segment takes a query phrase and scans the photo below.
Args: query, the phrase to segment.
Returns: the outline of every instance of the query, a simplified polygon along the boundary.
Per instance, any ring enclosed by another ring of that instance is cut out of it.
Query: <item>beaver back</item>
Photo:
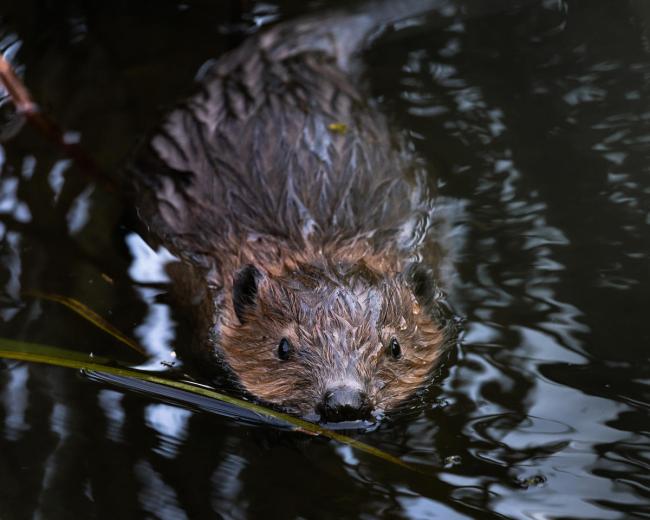
[[[207,74],[196,94],[169,114],[161,127],[132,163],[131,172],[140,214],[159,238],[179,256],[207,254],[221,256],[236,255],[242,239],[253,236],[271,236],[285,240],[289,247],[364,239],[382,247],[389,243],[398,247],[412,246],[421,236],[431,209],[422,168],[400,134],[390,131],[385,117],[361,93],[328,53],[316,51],[288,55],[274,50],[278,33],[271,31],[252,38],[220,60]]]

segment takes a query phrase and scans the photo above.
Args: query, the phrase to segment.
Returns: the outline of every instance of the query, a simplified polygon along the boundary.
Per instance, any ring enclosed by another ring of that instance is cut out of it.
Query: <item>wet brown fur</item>
[[[283,265],[268,266],[258,287],[258,304],[249,310],[242,326],[230,306],[225,311],[220,332],[220,343],[226,360],[247,390],[268,402],[279,403],[292,410],[303,413],[312,411],[328,388],[339,382],[355,382],[369,396],[373,408],[390,409],[413,393],[426,380],[439,356],[444,334],[439,325],[424,311],[401,274],[401,266],[397,258],[375,257],[365,255],[351,256],[354,251],[359,252],[362,248],[357,247],[341,255],[339,250],[310,255],[283,256]],[[288,362],[280,360],[276,354],[278,342],[283,337],[290,340],[296,348]],[[396,337],[402,346],[402,358],[393,360],[387,348],[392,337]]]
[[[139,153],[130,172],[140,215],[155,237],[191,266],[192,278],[186,282],[186,298],[200,302],[198,354],[215,355],[226,362],[246,392],[301,414],[311,413],[328,387],[338,383],[356,385],[367,393],[373,407],[388,409],[403,401],[427,380],[441,353],[447,335],[442,323],[434,317],[435,295],[418,294],[410,273],[429,234],[433,204],[422,165],[404,136],[389,129],[386,119],[360,92],[337,47],[332,28],[295,23],[278,25],[252,38],[218,61],[203,80],[198,93],[169,114],[161,129]],[[258,272],[256,300],[238,316],[233,303],[233,281],[239,272],[251,264]],[[289,360],[279,360],[276,349],[281,338],[288,338],[295,348]],[[391,357],[387,346],[392,337],[398,338],[403,354],[399,360]]]

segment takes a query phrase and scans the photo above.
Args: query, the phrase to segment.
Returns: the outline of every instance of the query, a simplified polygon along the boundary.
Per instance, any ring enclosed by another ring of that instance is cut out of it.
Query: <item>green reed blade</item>
[[[293,430],[315,435],[326,437],[388,462],[413,471],[420,472],[420,470],[381,450],[342,434],[329,430],[318,425],[290,415],[272,410],[261,405],[249,402],[191,383],[171,380],[146,372],[107,365],[108,360],[86,356],[79,353],[45,345],[0,338],[0,358],[17,360],[82,370],[92,371],[145,381],[154,384],[163,385],[221,401],[266,417],[284,422],[291,426]]]
[[[80,364],[91,363],[97,364],[102,366],[107,365],[113,362],[111,359],[71,350],[63,349],[47,345],[27,342],[5,338],[0,338],[0,349],[7,352],[8,356],[0,356],[9,358],[20,359],[12,355],[18,356],[22,355],[26,356],[37,355],[48,358],[68,360],[72,362],[76,362]]]
[[[146,351],[132,339],[121,332],[102,317],[79,301],[73,298],[51,293],[46,293],[34,290],[29,290],[22,293],[26,295],[59,303],[67,307],[82,317],[143,356],[147,356]]]

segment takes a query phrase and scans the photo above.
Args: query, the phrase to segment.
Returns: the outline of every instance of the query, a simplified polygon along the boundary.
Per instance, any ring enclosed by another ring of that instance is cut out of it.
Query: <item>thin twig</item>
[[[0,78],[5,88],[9,94],[17,109],[21,113],[26,114],[35,112],[37,110],[33,102],[29,93],[16,74],[9,62],[0,53]]]
[[[23,115],[35,128],[73,160],[80,170],[91,178],[100,182],[111,191],[117,191],[117,183],[97,166],[96,162],[76,143],[70,142],[66,138],[65,132],[53,121],[46,115],[40,111],[29,92],[8,61],[0,53],[0,81],[8,93],[15,106],[18,113]]]

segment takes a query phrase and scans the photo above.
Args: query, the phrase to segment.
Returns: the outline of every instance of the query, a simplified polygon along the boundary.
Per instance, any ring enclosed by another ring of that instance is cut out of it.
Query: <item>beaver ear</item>
[[[440,325],[441,329],[447,327],[447,324],[451,322],[456,326],[462,322],[462,318],[456,314],[446,298],[446,294],[438,287],[433,270],[417,262],[413,262],[404,270],[404,274],[409,285],[419,303],[425,306]]]
[[[437,290],[433,272],[431,269],[418,262],[413,262],[407,266],[404,272],[405,278],[411,289],[418,300],[423,303],[431,300],[435,295]]]
[[[247,310],[254,306],[256,301],[258,280],[261,274],[255,266],[251,265],[247,265],[236,273],[233,282],[233,303],[235,312],[240,323],[244,325]]]

